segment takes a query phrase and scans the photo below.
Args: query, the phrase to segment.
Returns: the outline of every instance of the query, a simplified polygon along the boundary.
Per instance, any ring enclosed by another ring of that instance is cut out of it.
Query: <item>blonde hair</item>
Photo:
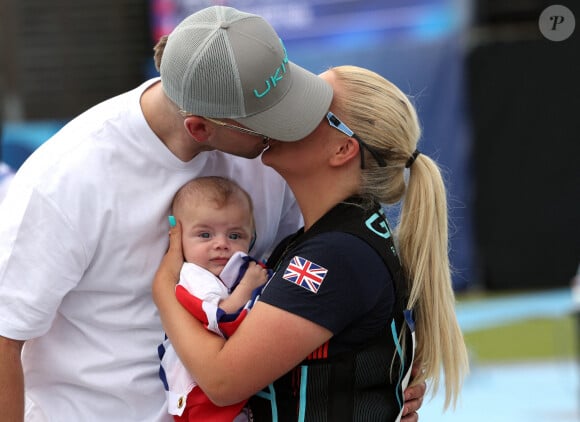
[[[448,222],[445,186],[439,169],[435,162],[423,154],[418,155],[411,166],[407,185],[405,181],[405,166],[416,149],[421,133],[417,113],[407,97],[393,84],[372,71],[354,66],[341,66],[330,69],[336,78],[339,87],[344,90],[344,94],[334,100],[334,110],[359,137],[386,159],[387,167],[380,167],[370,154],[365,154],[365,167],[362,171],[360,195],[387,204],[394,204],[402,200],[400,222],[395,230],[401,263],[405,276],[409,283],[409,296],[408,308],[415,312],[417,345],[416,360],[421,363],[423,371],[414,378],[413,383],[417,384],[429,379],[433,381],[433,395],[437,392],[443,374],[445,379],[445,409],[452,403],[455,407],[464,378],[468,372],[468,357],[462,333],[458,324],[454,310],[455,299],[452,287],[448,250]]]

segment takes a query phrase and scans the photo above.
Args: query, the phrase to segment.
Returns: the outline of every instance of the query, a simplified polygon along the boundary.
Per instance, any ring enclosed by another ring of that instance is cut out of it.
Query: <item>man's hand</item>
[[[423,399],[426,392],[426,382],[422,383],[405,389],[404,394],[405,399],[401,422],[418,422],[419,416],[417,412],[422,405]],[[412,369],[412,379],[421,370],[420,366],[417,362]]]

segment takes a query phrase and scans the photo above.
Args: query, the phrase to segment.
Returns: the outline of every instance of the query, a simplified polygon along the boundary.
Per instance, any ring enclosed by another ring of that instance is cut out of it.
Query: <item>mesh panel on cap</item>
[[[188,94],[184,87],[190,86],[188,85],[187,80],[190,76],[192,68],[194,68],[193,62],[197,59],[197,55],[189,56],[182,54],[171,54],[172,62],[167,65],[172,67],[171,73],[176,76],[168,80],[172,85],[171,91],[175,93],[176,98],[174,98],[179,105],[183,107],[190,101],[186,101]],[[205,40],[205,37],[199,36],[192,36],[191,31],[174,34],[175,38],[175,48],[183,47],[184,44],[188,44],[187,50],[192,51],[197,51]],[[207,35],[206,30],[202,35]],[[181,74],[181,78],[177,77]]]
[[[194,72],[198,76],[193,81],[192,100],[185,102],[198,105],[195,112],[208,117],[226,117],[243,115],[243,101],[237,67],[224,32],[219,30],[217,34],[205,48],[209,54],[202,54]]]
[[[219,10],[225,11],[225,9],[223,9],[215,7],[210,7],[201,10],[195,13],[195,20],[200,23],[203,22],[207,22],[214,23]]]

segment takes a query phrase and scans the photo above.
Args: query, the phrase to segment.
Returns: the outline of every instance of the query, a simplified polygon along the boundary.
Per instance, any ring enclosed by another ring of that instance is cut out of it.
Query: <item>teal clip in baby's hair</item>
[[[175,227],[176,225],[176,221],[174,216],[172,215],[171,214],[168,218],[170,226],[171,227]]]

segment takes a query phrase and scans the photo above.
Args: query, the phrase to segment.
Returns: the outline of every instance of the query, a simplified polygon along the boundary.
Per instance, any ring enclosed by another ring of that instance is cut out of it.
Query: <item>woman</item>
[[[467,354],[455,314],[447,250],[447,217],[445,189],[436,163],[416,150],[420,130],[415,110],[404,94],[388,81],[371,71],[351,66],[333,68],[321,75],[335,90],[330,112],[313,133],[297,142],[271,142],[261,159],[284,177],[294,193],[304,217],[304,229],[275,249],[267,264],[276,271],[251,312],[229,340],[210,335],[176,305],[173,290],[182,260],[178,230],[171,230],[171,246],[154,281],[154,295],[167,333],[181,358],[204,392],[219,406],[242,401],[267,386],[251,403],[256,420],[372,421],[401,419],[402,395],[413,356],[423,367],[412,383],[432,379],[435,393],[444,372],[446,397],[445,406],[455,402],[468,369]],[[397,232],[397,248],[379,203],[394,204],[403,199],[400,222]],[[411,314],[405,308],[414,311],[417,345],[414,351]],[[192,352],[189,344],[205,344],[205,348]],[[408,185],[405,181],[405,168],[409,168]]]

